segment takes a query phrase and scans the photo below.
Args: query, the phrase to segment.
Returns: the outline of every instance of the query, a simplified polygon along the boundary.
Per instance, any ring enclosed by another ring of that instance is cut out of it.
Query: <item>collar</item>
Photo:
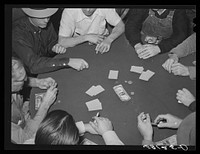
[[[93,20],[95,16],[96,17],[98,15],[102,14],[101,13],[99,9],[96,9],[94,13],[93,12],[92,16],[89,17],[85,15],[82,11],[82,9],[80,9],[78,15],[77,20],[78,22],[84,20],[84,19],[88,19]]]
[[[163,11],[159,11],[158,9],[157,13],[160,15],[164,12],[165,12],[166,9],[161,10]]]
[[[41,32],[41,28],[39,27],[34,26],[30,21],[28,17],[26,18],[26,22],[28,30],[34,33],[40,33]]]

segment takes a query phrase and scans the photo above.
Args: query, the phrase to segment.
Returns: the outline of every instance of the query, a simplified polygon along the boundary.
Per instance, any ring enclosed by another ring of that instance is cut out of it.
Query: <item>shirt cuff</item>
[[[118,138],[117,134],[113,131],[109,131],[105,132],[102,136],[107,146],[108,145],[124,145],[120,139]]]
[[[82,136],[85,132],[85,127],[83,121],[78,121],[80,122],[76,122],[76,127],[78,128],[80,136],[81,134]]]
[[[173,59],[175,62],[178,62],[178,56],[177,55],[173,53],[170,53],[168,54],[169,58]]]
[[[194,66],[190,66],[188,67],[189,75],[191,80],[195,80],[196,78],[196,67]]]

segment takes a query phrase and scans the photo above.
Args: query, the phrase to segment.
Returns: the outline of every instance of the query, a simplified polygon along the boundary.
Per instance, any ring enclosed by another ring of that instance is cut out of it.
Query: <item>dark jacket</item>
[[[174,13],[172,24],[173,29],[173,33],[170,38],[162,40],[158,45],[161,50],[161,53],[169,52],[171,49],[175,47],[188,37],[189,33],[189,21],[186,15],[186,11],[183,9],[176,9]],[[141,43],[141,36],[140,31],[141,33],[143,23],[148,16],[149,14],[149,9],[130,9],[128,13],[128,20],[125,26],[125,33],[126,37],[130,44],[134,47],[137,43]],[[155,15],[159,18],[164,19],[162,18],[166,18],[169,13],[170,10],[168,8],[164,13],[160,15],[155,11]]]
[[[17,20],[13,23],[12,38],[12,52],[13,56],[15,56],[21,59],[24,64],[27,71],[31,74],[37,74],[49,72],[57,70],[66,67],[70,67],[66,65],[69,63],[69,58],[63,57],[65,58],[55,58],[56,53],[52,52],[52,48],[58,41],[58,37],[51,23],[48,23],[47,27],[43,29],[36,27],[32,24],[30,22],[28,18],[29,17],[24,17],[18,20]]]

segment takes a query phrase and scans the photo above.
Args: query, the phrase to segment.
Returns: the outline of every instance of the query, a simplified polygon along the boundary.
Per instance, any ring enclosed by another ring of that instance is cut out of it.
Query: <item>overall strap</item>
[[[175,10],[171,11],[170,11],[167,17],[173,18],[174,12]]]

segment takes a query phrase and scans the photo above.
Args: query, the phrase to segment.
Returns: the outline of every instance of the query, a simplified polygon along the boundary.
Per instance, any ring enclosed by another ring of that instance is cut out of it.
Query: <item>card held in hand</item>
[[[37,93],[39,94],[35,94],[35,110],[38,110],[41,104],[45,93]]]

